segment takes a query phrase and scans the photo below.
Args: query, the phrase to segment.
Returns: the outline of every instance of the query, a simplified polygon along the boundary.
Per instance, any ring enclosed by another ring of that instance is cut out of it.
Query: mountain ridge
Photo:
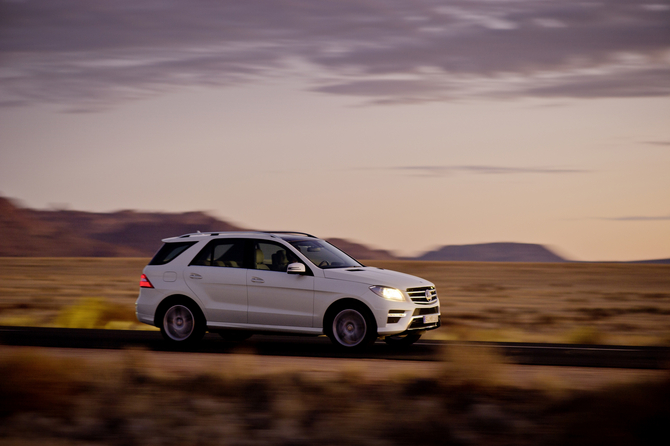
[[[39,210],[22,207],[18,201],[0,196],[0,256],[9,257],[150,257],[159,249],[162,239],[188,233],[245,230],[250,230],[213,217],[204,212],[169,213],[126,210],[106,213],[69,210]],[[415,257],[405,258],[397,256],[391,251],[372,248],[363,244],[340,238],[326,238],[330,242],[357,259],[370,260],[478,261],[476,262],[572,262],[543,245],[526,243],[504,242],[443,246]],[[670,264],[670,258],[624,262],[607,262],[612,263]]]
[[[251,230],[221,220],[202,212],[168,213],[125,210],[105,213],[70,210],[39,210],[24,208],[16,201],[0,196],[0,256],[9,257],[150,257],[160,248],[162,239],[195,232],[247,231]],[[376,249],[341,238],[327,239],[355,258],[370,260],[393,260],[398,258],[387,251]]]

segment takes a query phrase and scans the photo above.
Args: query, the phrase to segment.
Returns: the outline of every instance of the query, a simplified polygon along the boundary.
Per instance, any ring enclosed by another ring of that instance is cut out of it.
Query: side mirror
[[[297,263],[292,263],[288,265],[287,269],[287,273],[290,274],[305,274],[306,272],[306,268],[304,264],[296,262]]]

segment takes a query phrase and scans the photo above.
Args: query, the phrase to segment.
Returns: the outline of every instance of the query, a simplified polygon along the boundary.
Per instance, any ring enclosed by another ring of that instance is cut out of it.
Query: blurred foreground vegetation
[[[423,277],[435,283],[441,300],[443,328],[427,333],[427,337],[449,340],[575,343],[586,344],[670,345],[670,265],[561,263],[482,263],[472,262],[364,261],[365,264],[396,270]],[[148,260],[144,258],[0,258],[0,325],[45,326],[80,328],[145,329],[152,327],[136,322],[133,304],[137,298],[139,277]]]
[[[665,445],[670,444],[670,377],[665,370],[652,380],[615,385],[587,391],[546,383],[527,385],[502,373],[506,365],[490,351],[447,350],[441,362],[434,364],[430,373],[420,373],[421,363],[416,363],[416,373],[409,371],[379,375],[355,367],[320,375],[296,368],[272,372],[251,361],[233,362],[235,355],[216,355],[217,367],[203,365],[190,368],[189,372],[170,373],[149,363],[151,351],[105,352],[105,360],[82,359],[86,353],[0,347],[0,437],[3,446],[62,445],[370,445]],[[163,365],[189,355],[163,354]]]
[[[0,325],[31,326],[43,326],[73,328],[146,329],[151,327],[136,321],[134,304],[139,292],[139,280],[142,270],[149,260],[145,258],[0,258]]]

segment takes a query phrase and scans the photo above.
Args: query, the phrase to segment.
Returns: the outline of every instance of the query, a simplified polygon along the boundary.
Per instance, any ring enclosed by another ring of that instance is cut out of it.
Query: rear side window
[[[245,241],[241,239],[221,239],[210,242],[193,260],[189,265],[202,266],[217,266],[222,267],[245,268],[247,263],[245,257]]]
[[[150,261],[149,265],[163,265],[168,263],[174,259],[182,253],[191,246],[198,242],[176,242],[174,243],[165,243],[161,248],[155,255],[151,261]]]

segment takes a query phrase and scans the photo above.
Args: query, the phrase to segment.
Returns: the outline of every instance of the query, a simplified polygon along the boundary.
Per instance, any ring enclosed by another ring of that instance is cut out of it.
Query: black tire
[[[253,336],[253,332],[239,330],[228,330],[224,331],[217,332],[225,341],[235,342],[239,342],[244,341],[248,339]]]
[[[204,317],[196,304],[191,301],[183,300],[178,300],[166,305],[160,316],[160,330],[163,337],[168,342],[181,345],[193,344],[202,339],[206,331],[206,323]]]
[[[336,345],[345,348],[353,349],[362,348],[371,345],[377,339],[377,333],[376,324],[372,315],[365,309],[359,306],[353,306],[349,307],[342,307],[333,312],[332,318],[330,319],[327,333],[332,342]]]
[[[387,344],[396,346],[411,345],[417,341],[421,338],[421,334],[411,333],[406,334],[401,334],[392,336],[388,336],[383,339]]]

